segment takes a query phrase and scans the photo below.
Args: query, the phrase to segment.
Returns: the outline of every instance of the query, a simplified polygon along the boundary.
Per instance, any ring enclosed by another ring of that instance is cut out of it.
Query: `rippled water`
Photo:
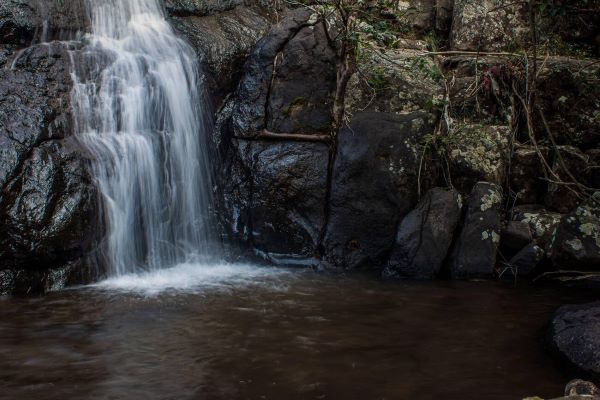
[[[526,395],[556,396],[561,393],[567,379],[543,350],[541,333],[551,314],[560,303],[576,300],[554,290],[526,287],[514,288],[494,282],[454,283],[385,283],[357,277],[332,277],[311,272],[228,265],[199,268],[183,264],[174,269],[144,276],[128,276],[35,299],[4,298],[0,302],[0,399],[435,399],[519,399]]]

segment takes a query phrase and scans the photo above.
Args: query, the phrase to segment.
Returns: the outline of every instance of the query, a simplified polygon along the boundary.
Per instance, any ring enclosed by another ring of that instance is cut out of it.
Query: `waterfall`
[[[103,197],[107,236],[103,251],[111,275],[121,275],[142,270],[149,271],[165,268],[181,262],[197,261],[210,256],[212,191],[206,142],[208,122],[204,108],[198,69],[193,50],[182,39],[178,38],[168,23],[159,0],[85,0],[91,22],[91,32],[85,38],[87,53],[104,54],[106,65],[97,68],[97,78],[81,73],[81,68],[74,68],[73,108],[76,131],[82,143],[92,155],[93,173]]]

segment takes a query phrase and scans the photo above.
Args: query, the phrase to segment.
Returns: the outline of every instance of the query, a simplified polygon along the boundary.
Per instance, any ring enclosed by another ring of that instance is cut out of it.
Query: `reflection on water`
[[[561,393],[567,379],[543,351],[541,339],[546,321],[558,304],[575,300],[552,289],[514,288],[491,282],[453,283],[384,283],[356,277],[332,277],[306,272],[217,265],[212,271],[194,274],[194,266],[184,265],[158,276],[109,282],[34,299],[0,299],[0,398],[5,399],[366,399],[519,399],[527,395],[554,396]]]

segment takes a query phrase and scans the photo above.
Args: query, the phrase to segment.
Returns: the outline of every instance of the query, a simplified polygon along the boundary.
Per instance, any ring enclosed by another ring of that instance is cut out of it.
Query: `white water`
[[[170,268],[142,273],[135,273],[112,277],[90,286],[96,288],[135,293],[150,297],[167,292],[176,292],[197,293],[211,291],[220,291],[252,285],[268,287],[272,290],[285,290],[286,286],[279,278],[286,276],[285,282],[289,283],[291,277],[299,275],[290,270],[279,268],[261,267],[243,264],[214,263],[210,264],[184,263]]]
[[[103,253],[111,276],[122,276],[133,272],[154,271],[198,259],[207,260],[212,254],[210,240],[212,236],[210,212],[212,206],[211,185],[207,151],[204,139],[207,135],[198,69],[192,49],[174,33],[166,20],[158,0],[86,0],[92,22],[91,33],[86,36],[88,53],[105,53],[109,62],[100,72],[100,79],[94,79],[80,72],[74,73],[73,105],[77,131],[81,140],[93,155],[93,171],[102,194],[108,233]]]

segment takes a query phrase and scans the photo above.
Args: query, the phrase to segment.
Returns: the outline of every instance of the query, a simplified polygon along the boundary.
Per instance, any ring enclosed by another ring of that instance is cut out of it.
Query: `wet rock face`
[[[455,229],[461,216],[462,204],[462,196],[454,190],[441,188],[434,188],[429,191],[419,203],[417,207],[403,219],[397,234],[395,245],[383,274],[384,278],[391,279],[399,278],[432,279],[438,275],[451,245]]]
[[[496,263],[497,251],[500,240],[501,226],[502,188],[497,185],[486,182],[479,182],[474,187],[467,201],[467,210],[463,226],[452,256],[450,270],[452,278],[459,279],[485,277],[490,277],[494,274]]]
[[[27,46],[37,41],[55,40],[66,40],[74,38],[78,32],[84,31],[89,24],[83,0],[72,0],[67,2],[56,0],[39,1],[35,0],[4,0],[0,5],[0,43],[11,44],[22,46]]]
[[[72,137],[72,126],[70,110],[70,93],[72,82],[70,75],[70,61],[66,45],[57,43],[27,48],[14,63],[15,70],[0,69],[0,185],[0,219],[4,222],[0,228],[0,260],[3,268],[43,269],[62,265],[80,257],[91,249],[94,241],[99,237],[97,193],[87,169],[85,153]]]
[[[230,204],[236,207],[231,214],[231,227],[234,234],[246,239],[260,256],[275,263],[292,264],[313,264],[325,218],[327,171],[329,156],[328,146],[322,143],[274,142],[236,140],[237,159],[236,172],[247,172],[242,179],[233,181],[226,191],[226,197]]]
[[[399,115],[380,113],[363,113],[355,115],[349,126],[340,130],[332,176],[328,223],[323,245],[326,264],[341,268],[358,268],[367,264],[376,265],[392,248],[400,220],[416,205],[418,189],[419,157],[418,145],[423,136],[432,133],[431,116],[426,113]],[[422,175],[422,186],[425,190],[428,185],[427,170]]]
[[[260,38],[265,34],[270,25],[269,20],[260,13],[260,9],[239,5],[237,1],[226,2],[180,1],[166,2],[167,10],[171,16],[172,24],[194,48],[203,66],[204,78],[213,107],[219,110],[225,97],[234,90],[241,77],[243,64]]]
[[[574,269],[598,271],[600,268],[600,204],[594,200],[590,201],[581,205],[573,212],[564,216],[561,220],[557,228],[553,239],[552,254],[553,263],[558,266],[567,269]]]
[[[7,43],[21,45],[28,45],[33,41],[36,29],[36,19],[35,10],[24,1],[18,0],[3,1],[0,5],[0,25],[1,39],[2,43]]]
[[[165,0],[165,8],[170,15],[181,16],[188,16],[192,15],[197,16],[204,16],[230,10],[244,3],[242,0]]]
[[[561,359],[569,364],[579,375],[583,374],[595,380],[600,379],[600,302],[587,304],[564,306],[558,309],[551,322],[548,339],[552,348]]]

